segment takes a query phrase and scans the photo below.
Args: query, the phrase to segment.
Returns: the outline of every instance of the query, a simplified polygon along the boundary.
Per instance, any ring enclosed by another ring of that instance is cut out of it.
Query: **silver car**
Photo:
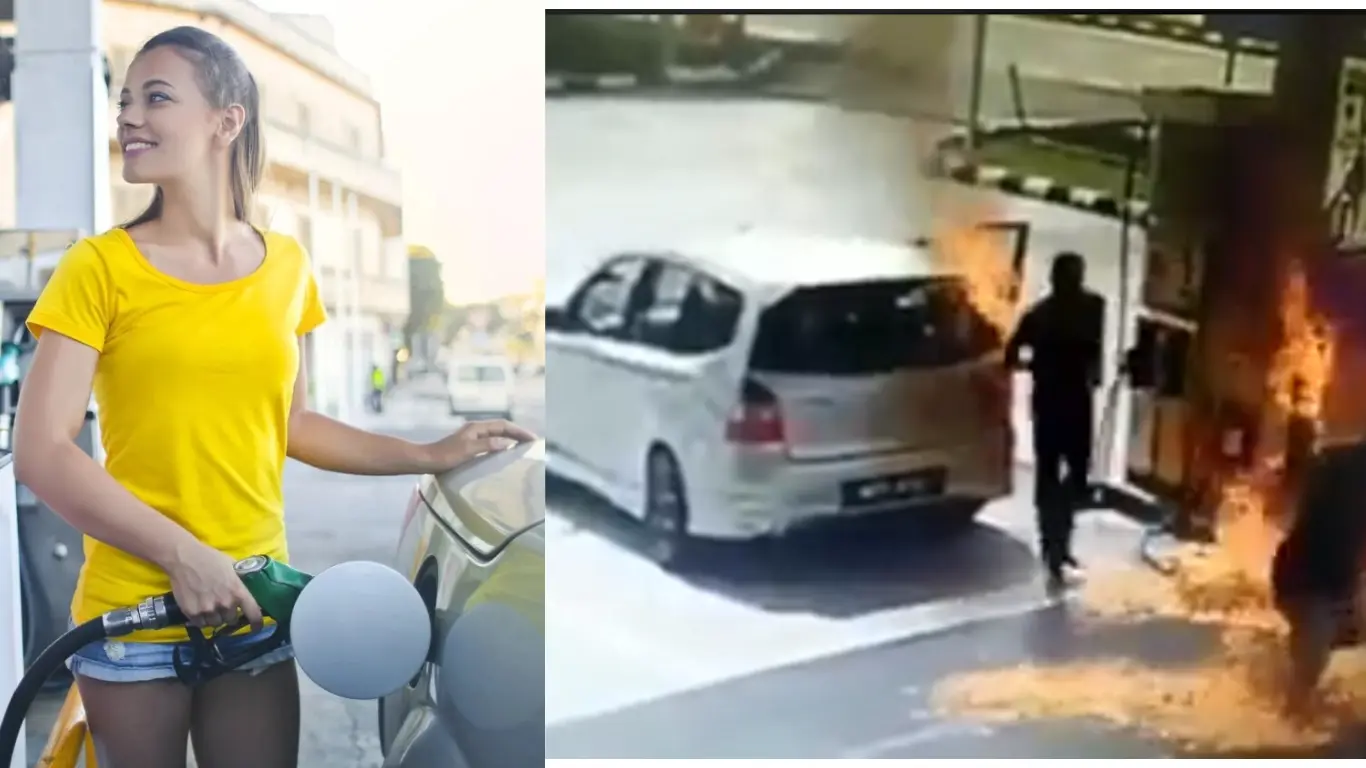
[[[749,231],[703,242],[624,252],[607,258],[573,293],[565,306],[547,311],[547,365],[556,383],[548,392],[556,423],[551,435],[552,471],[594,491],[645,523],[651,556],[669,568],[684,564],[695,538],[748,539],[782,533],[819,520],[907,509],[956,521],[968,522],[985,503],[1010,493],[1012,477],[1011,384],[1001,358],[1002,334],[975,306],[969,293],[971,274],[932,256],[928,243],[903,244]],[[1012,225],[998,228],[1008,240],[995,249],[1016,282],[1000,287],[1006,300],[1014,300],[1024,251],[1023,229]]]
[[[544,715],[545,445],[537,441],[492,453],[450,472],[422,478],[408,503],[395,566],[412,580],[430,609],[434,623],[433,644],[428,662],[406,687],[379,701],[379,723],[385,768],[518,768],[544,765]]]

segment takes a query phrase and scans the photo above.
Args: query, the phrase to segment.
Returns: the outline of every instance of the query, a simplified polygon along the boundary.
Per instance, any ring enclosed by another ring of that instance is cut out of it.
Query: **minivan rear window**
[[[504,382],[504,371],[500,366],[486,365],[460,366],[457,375],[458,380],[466,382]]]
[[[881,281],[799,289],[762,313],[749,366],[756,371],[797,374],[862,375],[955,365],[985,356],[1001,346],[1001,334],[970,304],[963,281],[952,278],[925,278],[909,280]]]

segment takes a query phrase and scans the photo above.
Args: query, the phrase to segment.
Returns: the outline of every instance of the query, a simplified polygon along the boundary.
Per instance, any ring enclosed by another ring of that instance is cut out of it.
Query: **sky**
[[[463,304],[531,290],[544,276],[544,147],[543,88],[530,82],[543,80],[543,10],[532,6],[464,0],[252,0],[268,11],[325,15],[333,24],[339,54],[368,74],[383,108],[386,147],[404,179],[404,229],[407,242],[429,246],[442,261],[448,300]]]

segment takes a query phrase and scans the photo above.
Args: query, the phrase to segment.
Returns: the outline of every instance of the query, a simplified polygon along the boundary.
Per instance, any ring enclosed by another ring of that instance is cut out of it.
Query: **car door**
[[[996,466],[1002,494],[1013,488],[1014,471],[1013,466],[1016,461],[1033,461],[1032,441],[1016,439],[1019,434],[1028,434],[1028,412],[1024,398],[1018,397],[1014,374],[991,361],[978,365],[969,378],[978,402],[977,409],[986,416],[979,434],[985,445],[1006,444],[1002,452],[1005,462]],[[1031,231],[1028,221],[998,220],[977,224],[977,251],[979,256],[989,254],[1002,262],[999,266],[1009,277],[1007,285],[993,285],[1003,293],[994,303],[990,298],[979,296],[973,304],[985,301],[998,307],[1007,307],[1013,325],[1001,329],[1005,337],[1014,330],[1013,319],[1019,317],[1024,307],[1025,269]],[[1001,320],[991,311],[993,325]]]
[[[638,296],[647,259],[639,255],[622,255],[609,260],[589,277],[569,299],[560,328],[548,334],[547,343],[549,430],[556,450],[600,478],[610,480],[611,474],[604,458],[608,443],[600,432],[603,423],[612,420],[612,391],[621,386],[622,369],[606,364],[627,332],[629,307],[633,296]]]
[[[637,497],[643,492],[645,461],[649,447],[658,443],[671,451],[682,469],[686,482],[709,482],[705,467],[710,456],[716,455],[716,441],[724,432],[724,422],[735,401],[744,360],[728,353],[735,338],[743,305],[741,294],[718,279],[681,262],[663,259],[653,273],[654,285],[651,303],[632,319],[631,334],[639,348],[636,353],[647,373],[630,393],[622,393],[641,416],[629,421],[617,438],[627,455],[619,460],[633,469],[629,488]]]
[[[680,368],[672,337],[691,278],[691,272],[653,257],[642,272],[641,291],[628,319],[628,326],[622,340],[608,352],[609,363],[622,371],[614,391],[615,400],[631,418],[616,419],[604,429],[604,460],[610,462],[617,482],[634,502],[642,490],[646,454],[652,444],[658,441],[670,446],[674,441],[678,419],[686,419],[687,409],[680,413],[676,408],[691,383],[689,372]],[[640,503],[626,503],[631,514],[638,514],[642,507]]]

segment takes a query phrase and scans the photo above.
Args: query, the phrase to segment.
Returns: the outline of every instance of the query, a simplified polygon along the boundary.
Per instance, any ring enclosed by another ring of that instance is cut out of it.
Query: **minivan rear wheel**
[[[656,448],[650,452],[647,462],[647,476],[643,522],[646,538],[645,546],[648,557],[663,569],[676,571],[686,566],[693,542],[687,531],[688,510],[682,477],[676,461],[668,449]]]

